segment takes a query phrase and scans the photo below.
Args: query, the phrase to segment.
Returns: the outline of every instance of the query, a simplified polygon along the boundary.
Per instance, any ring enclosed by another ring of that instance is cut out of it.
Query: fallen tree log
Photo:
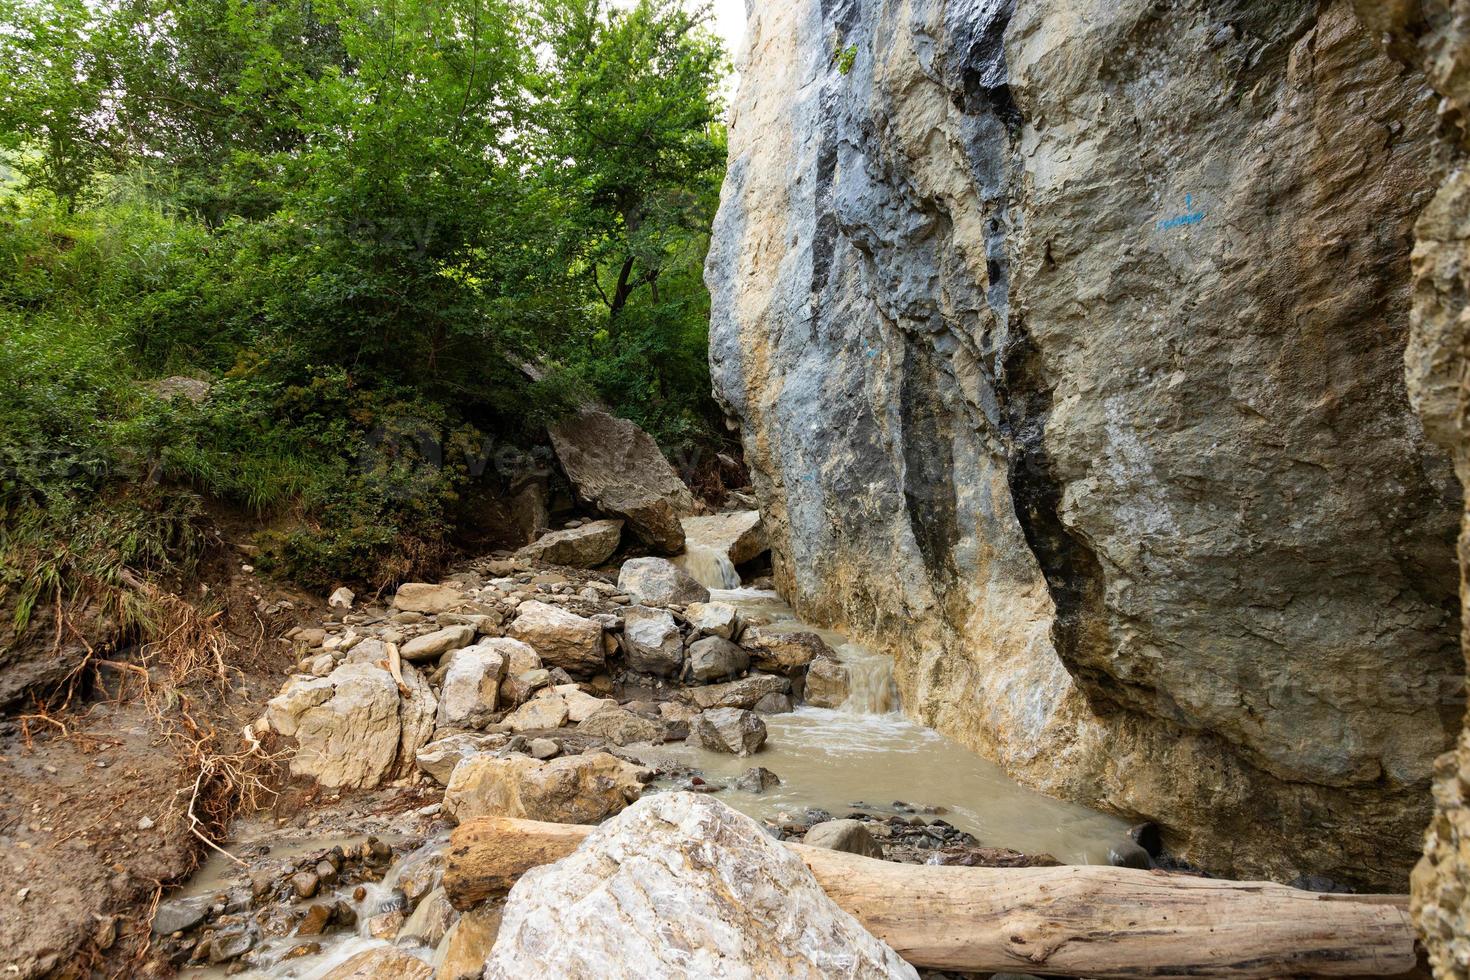
[[[907,865],[792,844],[829,896],[916,967],[972,972],[1040,972],[1104,978],[1339,976],[1390,976],[1409,972],[1416,966],[1415,933],[1400,896],[1329,896],[1265,882],[1239,882],[1121,868],[1090,866],[1005,869]],[[463,910],[509,889],[526,870],[570,854],[595,827],[482,817],[459,826],[451,838],[442,885],[454,906]]]

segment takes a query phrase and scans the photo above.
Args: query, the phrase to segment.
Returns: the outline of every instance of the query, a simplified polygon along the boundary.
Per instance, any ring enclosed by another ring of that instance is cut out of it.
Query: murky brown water
[[[896,801],[944,808],[943,819],[990,845],[1033,853],[1049,853],[1066,863],[1107,863],[1110,848],[1126,839],[1126,825],[1116,818],[1030,791],[1010,780],[999,767],[901,714],[891,675],[891,661],[833,631],[802,625],[776,593],[747,590],[714,590],[713,598],[738,605],[752,617],[778,627],[798,625],[822,636],[849,668],[853,691],[841,710],[802,707],[790,714],[765,716],[769,737],[759,754],[745,759],[710,752],[682,743],[632,748],[647,761],[693,766],[714,782],[727,782],[755,764],[773,770],[783,784],[758,795],[727,787],[716,798],[756,817],[771,817],[815,806],[842,817],[858,802],[886,806]]]

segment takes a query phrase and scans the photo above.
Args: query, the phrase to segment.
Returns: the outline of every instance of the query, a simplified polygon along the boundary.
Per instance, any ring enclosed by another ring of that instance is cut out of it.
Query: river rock
[[[715,396],[739,427],[772,548],[775,587],[815,620],[862,624],[855,638],[891,654],[904,706],[1039,790],[1159,820],[1180,855],[1222,874],[1290,880],[1309,871],[1368,887],[1393,887],[1413,861],[1429,807],[1423,781],[1463,714],[1436,696],[1403,696],[1462,674],[1455,536],[1461,508],[1448,457],[1413,413],[1403,375],[1411,323],[1453,324],[1463,286],[1429,252],[1461,249],[1461,233],[1412,246],[1414,224],[1445,171],[1434,94],[1423,79],[1457,86],[1462,32],[1449,4],[1284,2],[1233,8],[1127,0],[1084,6],[1064,0],[1012,4],[919,0],[904,6],[798,0],[752,5],[749,51],[729,119],[730,163],[705,269],[712,296],[710,359]],[[1440,364],[1423,395],[1459,394],[1458,334],[1434,327],[1409,364]],[[1376,46],[1385,35],[1397,56],[1419,59],[1408,71]]]
[[[501,733],[454,733],[431,741],[419,748],[415,755],[417,767],[441,785],[447,785],[453,770],[460,760],[472,755],[494,751],[505,747],[509,741],[509,736]]]
[[[552,691],[544,690],[529,700],[503,719],[502,724],[512,732],[538,731],[554,729],[566,724],[569,719],[567,701]]]
[[[596,622],[541,601],[523,601],[517,608],[517,616],[508,630],[510,636],[529,644],[547,667],[559,667],[573,674],[592,674],[605,667],[602,626]]]
[[[398,944],[413,943],[437,947],[457,917],[457,912],[450,903],[442,886],[437,886],[417,902],[414,910],[396,936]]]
[[[734,639],[740,628],[738,609],[733,605],[723,602],[692,602],[686,606],[685,616],[694,631],[705,636],[714,636],[729,640]]]
[[[741,679],[721,684],[687,688],[679,692],[679,698],[703,710],[718,708],[750,708],[767,695],[788,693],[790,689],[790,682],[786,678],[767,674],[754,674]]]
[[[397,685],[390,672],[370,664],[348,663],[323,678],[293,678],[266,707],[266,718],[273,732],[296,739],[297,748],[289,767],[293,775],[312,777],[325,787],[371,788],[395,773],[400,757],[411,764],[418,747],[428,738],[437,705],[432,692],[410,665],[402,668],[406,683],[411,681],[410,696],[401,699]]]
[[[160,936],[188,930],[202,922],[207,915],[213,902],[213,897],[208,895],[172,899],[159,903],[151,923],[151,930]]]
[[[783,693],[771,693],[763,696],[752,706],[752,710],[762,714],[770,714],[787,713],[794,710],[794,704],[790,695]]]
[[[580,568],[592,568],[607,561],[617,549],[620,541],[623,524],[622,520],[600,520],[548,533],[520,549],[516,554],[517,558]]]
[[[432,980],[435,972],[427,963],[407,953],[390,946],[379,946],[358,953],[321,976],[320,980]]]
[[[485,966],[486,980],[520,980],[527,977],[638,977],[653,980],[694,977],[728,980],[761,977],[866,980],[917,980],[916,971],[827,897],[800,858],[764,833],[753,820],[704,795],[663,792],[642,800],[594,831],[573,855],[527,872],[509,892],[497,941]]]
[[[882,849],[866,828],[863,821],[852,819],[827,820],[812,826],[803,837],[803,844],[880,859],[884,856]]]
[[[503,758],[482,755],[464,759],[456,768],[445,791],[444,812],[458,823],[478,816],[503,816],[562,823],[595,823],[619,811],[641,795],[643,785],[652,778],[652,772],[602,751],[542,761],[516,754]]]
[[[712,751],[743,756],[753,754],[761,748],[768,736],[764,722],[751,711],[735,708],[716,708],[702,712],[691,721],[688,741],[697,746]]]
[[[846,701],[850,692],[850,678],[848,668],[831,657],[819,656],[808,665],[802,692],[803,701],[812,706],[826,708],[838,708]]]
[[[767,790],[781,784],[780,778],[772,771],[763,767],[751,767],[731,784],[735,789],[755,794],[763,793]]]
[[[436,658],[449,651],[465,647],[475,639],[476,631],[472,625],[452,625],[412,639],[400,647],[400,654],[403,659],[413,662],[423,661]]]
[[[580,497],[601,511],[626,518],[633,533],[651,547],[672,555],[683,549],[684,539],[680,519],[697,509],[692,494],[661,453],[653,439],[635,424],[593,408],[586,408],[547,429],[565,473]]]
[[[436,980],[481,980],[486,961],[497,938],[503,909],[491,903],[484,903],[461,914],[451,927],[436,951],[434,960]]]
[[[568,718],[573,723],[580,723],[605,708],[616,707],[618,702],[614,699],[597,697],[586,692],[576,684],[559,684],[552,689],[555,694],[563,699],[568,706]]]
[[[501,686],[500,696],[501,702],[507,706],[518,706],[523,703],[537,691],[551,683],[551,673],[543,668],[536,668],[513,674],[508,673]]]
[[[506,655],[491,647],[477,645],[454,652],[450,657],[439,696],[437,726],[444,727],[481,728],[487,724],[497,709],[499,690],[506,667]]]
[[[393,605],[398,611],[433,615],[451,611],[468,604],[468,597],[455,585],[435,585],[424,583],[405,583],[399,587],[393,600]]]
[[[720,636],[708,636],[691,643],[688,653],[688,673],[692,679],[701,682],[720,680],[739,674],[749,667],[750,661],[746,651],[734,643]]]
[[[800,673],[815,659],[823,656],[836,660],[835,655],[821,637],[812,632],[761,627],[746,629],[740,644],[749,652],[752,664],[759,669],[793,676]]]
[[[601,709],[585,719],[577,727],[577,732],[604,738],[615,745],[623,746],[635,743],[655,743],[664,741],[665,729],[661,724],[639,716],[620,707],[610,706]]]
[[[769,545],[759,511],[746,510],[683,518],[682,522],[687,546],[696,544],[719,552],[727,556],[732,564],[739,565],[754,559],[769,549]]]
[[[635,604],[663,607],[709,601],[709,591],[671,561],[655,557],[629,559],[620,569],[618,584],[619,589],[630,596]]]
[[[670,676],[678,674],[683,665],[684,649],[680,629],[669,612],[635,604],[625,609],[622,644],[629,668],[637,672],[661,676]]]

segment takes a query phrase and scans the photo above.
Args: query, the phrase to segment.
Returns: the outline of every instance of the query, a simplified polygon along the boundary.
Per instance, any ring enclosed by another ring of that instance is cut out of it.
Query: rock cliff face
[[[779,585],[805,615],[836,624],[892,649],[907,709],[1043,790],[1161,822],[1172,848],[1218,872],[1286,878],[1315,873],[1366,886],[1401,885],[1429,816],[1429,768],[1460,722],[1457,575],[1453,546],[1461,496],[1446,452],[1427,441],[1404,384],[1413,224],[1444,175],[1449,153],[1436,135],[1436,98],[1418,74],[1384,51],[1347,4],[1104,0],[795,0],[754,5],[731,131],[731,161],[706,277],[714,295],[711,354],[718,394],[740,426],[763,504]]]
[[[1470,269],[1470,175],[1463,168],[1470,141],[1465,130],[1470,103],[1470,4],[1462,0],[1429,0],[1414,4],[1355,1],[1361,19],[1390,55],[1412,67],[1441,97],[1442,139],[1457,163],[1417,222],[1412,260],[1412,314],[1405,368],[1409,393],[1431,439],[1451,453],[1461,483],[1470,483]],[[1470,730],[1462,731],[1456,748],[1437,759],[1434,768],[1435,814],[1426,836],[1424,855],[1412,877],[1412,909],[1426,943],[1436,977],[1470,977],[1470,906],[1466,897],[1470,889]],[[1460,539],[1462,623],[1470,593],[1466,571],[1470,564],[1470,521],[1462,518]]]

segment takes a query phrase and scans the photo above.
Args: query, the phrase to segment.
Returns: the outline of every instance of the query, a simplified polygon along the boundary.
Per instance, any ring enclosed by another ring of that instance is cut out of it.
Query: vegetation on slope
[[[71,587],[118,588],[120,576],[170,568],[197,552],[197,494],[247,507],[272,527],[260,563],[315,587],[353,577],[377,584],[431,569],[474,513],[478,494],[494,491],[547,421],[590,396],[646,426],[671,451],[717,442],[704,350],[708,300],[699,276],[725,156],[719,92],[726,61],[702,14],[669,0],[614,6],[601,0],[311,0],[0,0],[0,419],[0,601],[18,620]],[[180,375],[209,380],[208,397],[170,396],[156,381]]]

